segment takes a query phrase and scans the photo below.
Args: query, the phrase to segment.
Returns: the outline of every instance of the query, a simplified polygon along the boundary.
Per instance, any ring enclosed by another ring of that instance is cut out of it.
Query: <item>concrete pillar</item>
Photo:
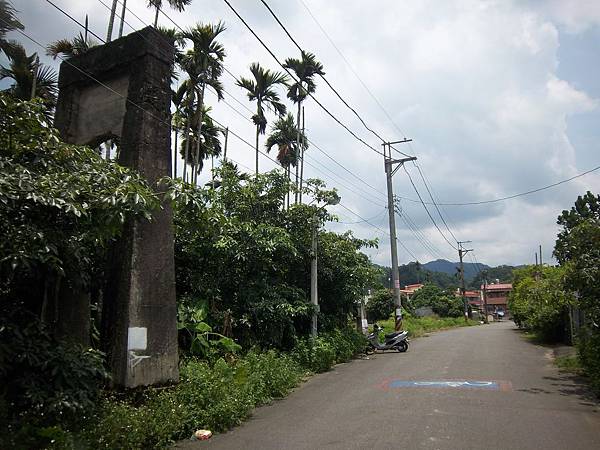
[[[59,83],[60,91],[54,123],[66,142],[80,144],[96,145],[108,138],[120,138],[119,164],[138,170],[153,187],[161,177],[171,175],[170,140],[170,76],[174,55],[174,44],[153,28],[149,27],[99,47],[61,64]],[[111,250],[106,287],[104,292],[102,338],[115,385],[129,387],[166,383],[178,379],[178,363],[172,211],[167,203],[162,209],[154,212],[152,221],[138,220],[127,223],[121,236]]]

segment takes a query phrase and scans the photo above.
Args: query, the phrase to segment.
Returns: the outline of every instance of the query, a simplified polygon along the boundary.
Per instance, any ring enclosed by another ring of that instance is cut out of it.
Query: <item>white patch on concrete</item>
[[[129,327],[128,330],[128,350],[147,350],[147,328],[143,327]]]

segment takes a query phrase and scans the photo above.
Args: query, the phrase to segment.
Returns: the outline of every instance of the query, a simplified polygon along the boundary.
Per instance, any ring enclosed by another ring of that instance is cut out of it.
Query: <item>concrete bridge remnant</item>
[[[54,124],[67,143],[95,146],[108,139],[118,138],[120,147],[118,162],[141,173],[153,187],[161,177],[171,175],[170,140],[170,79],[174,58],[174,43],[151,26],[91,50],[80,56],[71,58],[60,64],[59,95]],[[104,290],[101,334],[114,385],[128,387],[166,383],[178,379],[178,359],[172,214],[170,206],[165,203],[160,210],[155,210],[151,221],[137,220],[126,223],[122,235],[112,249],[107,274],[107,284]],[[85,300],[71,303],[70,308],[85,308]]]

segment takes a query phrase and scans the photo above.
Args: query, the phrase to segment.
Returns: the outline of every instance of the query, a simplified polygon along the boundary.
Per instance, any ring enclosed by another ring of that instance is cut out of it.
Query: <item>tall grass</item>
[[[403,328],[408,331],[410,337],[419,337],[431,332],[451,328],[478,325],[479,322],[472,320],[465,321],[463,317],[453,318],[428,317],[418,318],[406,315],[403,320]],[[378,324],[383,327],[385,332],[388,333],[393,332],[395,328],[395,323],[393,318],[383,321],[379,321]]]

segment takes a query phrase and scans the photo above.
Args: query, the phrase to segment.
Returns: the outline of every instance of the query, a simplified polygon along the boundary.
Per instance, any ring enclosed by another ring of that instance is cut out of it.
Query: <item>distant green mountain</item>
[[[413,262],[399,266],[400,283],[401,287],[411,284],[422,283],[432,283],[443,289],[454,289],[459,286],[458,269],[460,263],[440,259],[423,264]],[[497,267],[492,267],[485,264],[476,264],[464,262],[465,276],[466,285],[467,289],[479,289],[483,279],[484,275],[490,283],[497,280],[501,283],[508,283],[512,282],[512,272],[515,266],[502,265]],[[391,276],[391,268],[383,266],[375,265],[380,269],[381,273],[379,281],[381,287],[392,287]]]
[[[442,259],[439,259],[423,264],[423,267],[428,270],[434,272],[439,272],[454,276],[458,272],[459,262],[452,262]],[[491,267],[484,264],[477,264],[466,262],[464,262],[465,280],[471,281],[477,275],[479,271],[490,268]]]
[[[459,283],[457,277],[441,272],[436,272],[426,269],[419,263],[412,262],[407,264],[399,266],[399,270],[400,284],[402,288],[406,285],[420,283],[431,283],[436,285],[443,289],[453,288],[457,287]],[[391,268],[382,266],[375,265],[381,270],[380,283],[381,287],[392,287],[391,274]]]

